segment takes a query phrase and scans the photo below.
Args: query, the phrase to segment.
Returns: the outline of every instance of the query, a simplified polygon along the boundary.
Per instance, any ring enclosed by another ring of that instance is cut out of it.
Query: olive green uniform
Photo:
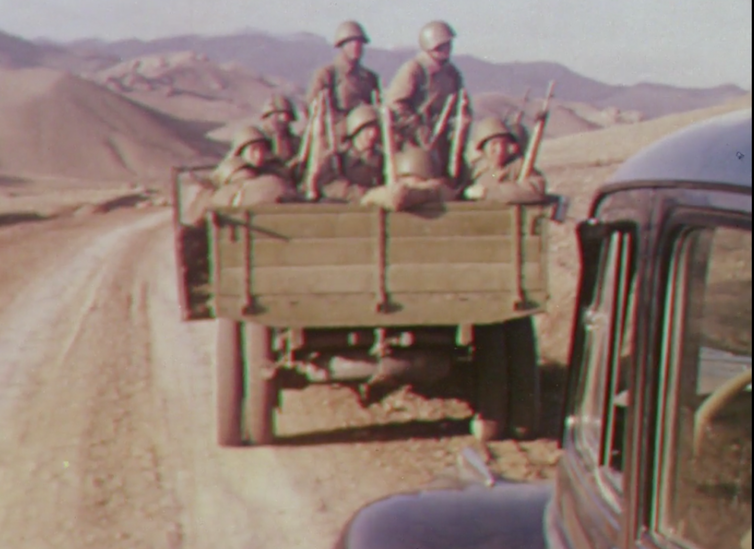
[[[515,159],[502,168],[496,168],[492,166],[483,158],[474,163],[468,170],[468,185],[464,193],[467,198],[476,199],[481,195],[483,200],[515,203],[525,201],[536,200],[542,198],[546,191],[546,181],[542,174],[536,170],[523,182],[518,183],[518,177],[523,165],[523,159],[519,157]]]
[[[358,106],[373,103],[373,93],[379,89],[378,76],[373,72],[360,65],[351,67],[339,56],[333,64],[322,68],[315,73],[307,95],[307,101],[310,106],[322,90],[327,90],[329,97],[336,141],[343,139],[345,132],[345,121],[348,113]]]
[[[350,148],[343,152],[338,154],[343,171],[339,174],[333,163],[334,154],[326,158],[317,179],[317,187],[320,191],[323,198],[350,201],[358,201],[370,189],[382,185],[384,181],[384,156],[381,150],[369,151],[360,151]]]

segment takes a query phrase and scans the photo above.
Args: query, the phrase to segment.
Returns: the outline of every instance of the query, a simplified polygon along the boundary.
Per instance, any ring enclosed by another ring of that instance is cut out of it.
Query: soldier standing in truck
[[[464,90],[464,80],[460,71],[451,61],[453,43],[456,33],[445,21],[432,21],[421,29],[419,36],[420,53],[405,63],[397,72],[386,93],[386,100],[396,115],[395,131],[401,138],[401,142],[410,145],[421,145],[428,142],[432,131],[440,118],[448,98]],[[442,137],[437,143],[438,158],[448,159],[450,147],[450,128],[447,128]]]
[[[343,138],[345,131],[345,120],[349,112],[360,105],[372,103],[376,93],[379,93],[379,76],[362,65],[364,46],[371,42],[363,27],[357,21],[345,21],[339,25],[335,33],[334,45],[339,51],[332,63],[317,70],[313,77],[305,99],[311,111],[316,100],[322,91],[326,92],[328,102],[334,118],[336,138]]]

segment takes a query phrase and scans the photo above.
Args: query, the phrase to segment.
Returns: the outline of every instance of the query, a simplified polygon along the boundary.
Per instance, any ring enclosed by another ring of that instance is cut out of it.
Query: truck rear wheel
[[[275,438],[275,412],[278,402],[279,390],[274,375],[274,370],[269,367],[275,362],[272,352],[271,331],[268,327],[251,323],[245,323],[243,328],[244,340],[244,352],[246,359],[245,382],[244,419],[244,430],[249,443],[256,445],[268,445],[273,443]]]
[[[488,442],[497,438],[501,435],[506,423],[509,408],[508,403],[508,369],[505,362],[505,332],[503,324],[474,326],[474,338],[475,352],[474,357],[476,380],[476,391],[475,414],[471,423],[471,431],[474,437],[483,442]]]
[[[241,414],[241,408],[243,397],[244,366],[241,342],[241,323],[226,319],[217,319],[217,337],[216,342],[217,362],[215,370],[214,396],[215,404],[215,424],[217,444],[223,447],[237,447],[242,445]]]
[[[541,390],[540,373],[538,365],[536,328],[532,316],[506,322],[504,326],[506,355],[505,360],[508,371],[508,388],[509,398],[508,427],[509,435],[515,439],[524,440],[537,436],[540,428],[541,414]]]

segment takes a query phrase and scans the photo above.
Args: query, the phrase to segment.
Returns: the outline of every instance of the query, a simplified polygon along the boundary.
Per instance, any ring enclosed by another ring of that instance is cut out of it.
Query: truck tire
[[[244,368],[241,341],[241,323],[226,319],[218,319],[216,346],[217,358],[214,387],[216,440],[218,445],[222,447],[237,447],[242,445],[241,412],[243,397],[243,388]]]
[[[509,407],[508,400],[508,370],[505,360],[505,331],[503,323],[494,325],[475,326],[473,335],[475,348],[474,359],[476,380],[475,403],[474,402],[475,414],[471,423],[471,433],[479,441],[485,443],[498,438],[502,433],[506,424]]]
[[[509,408],[508,413],[508,435],[518,440],[526,440],[538,436],[540,427],[541,415],[541,388],[540,373],[538,362],[536,328],[532,317],[510,320],[504,324],[506,356],[505,360],[508,371]]]
[[[243,328],[244,338],[244,352],[246,360],[244,414],[244,429],[248,442],[253,445],[268,445],[273,443],[275,438],[275,412],[278,402],[278,386],[274,377],[268,374],[272,372],[268,367],[273,364],[274,358],[272,352],[271,331],[268,327],[252,323],[245,323]]]

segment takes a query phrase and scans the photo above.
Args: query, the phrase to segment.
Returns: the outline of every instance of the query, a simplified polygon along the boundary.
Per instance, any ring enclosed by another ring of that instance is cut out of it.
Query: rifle
[[[467,91],[464,88],[461,92],[461,96],[460,100],[457,104],[457,110],[455,118],[455,124],[451,146],[451,155],[448,172],[453,179],[457,179],[460,175],[465,143],[465,137],[466,131],[470,122],[468,114],[468,106],[469,104]]]
[[[339,176],[342,175],[342,166],[340,157],[338,153],[339,147],[336,141],[333,110],[329,93],[325,93],[324,96],[325,122],[325,127],[327,135],[328,145],[328,149],[332,154],[331,158],[334,170]]]
[[[388,187],[394,186],[397,180],[397,176],[395,162],[395,144],[393,130],[392,111],[387,103],[383,103],[378,106],[381,116],[381,130],[383,143],[384,165],[385,185]]]
[[[432,149],[441,135],[445,130],[449,121],[451,111],[457,100],[457,94],[454,93],[447,98],[440,117],[437,122],[433,131],[433,134],[429,142],[424,144],[425,148]]]
[[[324,91],[318,95],[316,100],[315,111],[312,116],[311,137],[311,143],[307,160],[307,166],[304,181],[306,197],[310,200],[316,200],[318,197],[318,190],[316,187],[316,180],[319,173],[319,157],[321,150],[321,138],[323,131],[324,119]]]
[[[555,81],[551,81],[548,87],[547,93],[543,103],[542,110],[538,113],[533,134],[528,146],[521,171],[518,178],[519,183],[525,181],[532,173],[540,145],[544,135],[544,131],[549,114],[550,103],[553,96]]]
[[[287,166],[292,167],[303,163],[307,158],[309,154],[312,142],[313,135],[313,121],[318,116],[319,104],[315,98],[309,110],[311,114],[308,119],[302,135],[303,139],[299,148],[298,154],[288,161]]]
[[[517,125],[522,123],[529,97],[531,88],[527,88],[522,101],[522,106],[513,120],[513,123]]]

